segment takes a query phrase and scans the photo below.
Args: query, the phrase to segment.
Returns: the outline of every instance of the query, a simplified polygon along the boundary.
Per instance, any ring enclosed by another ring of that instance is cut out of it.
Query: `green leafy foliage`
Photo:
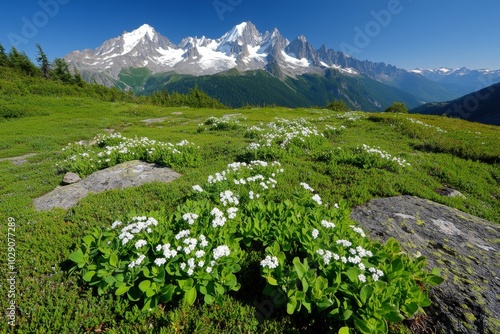
[[[406,103],[398,102],[394,102],[392,105],[385,109],[385,112],[396,113],[408,113],[408,110],[405,104]]]
[[[77,272],[88,285],[95,287],[100,295],[110,292],[141,304],[144,309],[156,308],[160,304],[181,299],[192,306],[200,295],[206,304],[221,303],[225,292],[240,290],[237,274],[241,269],[240,264],[249,250],[259,251],[263,259],[260,263],[266,284],[264,293],[269,296],[283,296],[276,306],[286,305],[286,313],[323,313],[337,321],[344,321],[363,333],[388,331],[387,323],[413,317],[423,312],[430,302],[423,287],[440,282],[439,272],[435,271],[429,273],[424,270],[425,261],[424,257],[414,258],[403,254],[396,240],[390,239],[385,246],[369,241],[361,228],[355,226],[348,220],[348,210],[335,203],[330,209],[323,204],[320,196],[306,183],[300,183],[293,197],[278,202],[274,200],[275,192],[284,171],[278,162],[253,161],[249,163],[232,163],[222,172],[208,177],[207,183],[193,186],[193,192],[188,200],[165,219],[161,215],[150,213],[146,216],[136,216],[120,221],[115,221],[110,229],[96,230],[82,239],[82,245],[68,257],[75,265],[71,271]]]
[[[345,112],[350,111],[350,109],[344,101],[340,100],[334,100],[325,107],[334,111]]]

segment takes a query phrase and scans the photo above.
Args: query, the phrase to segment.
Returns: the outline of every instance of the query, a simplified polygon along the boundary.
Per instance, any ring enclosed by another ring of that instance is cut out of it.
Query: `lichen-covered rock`
[[[96,193],[118,188],[123,188],[137,186],[150,182],[156,181],[163,182],[170,182],[178,178],[180,175],[171,169],[160,167],[154,164],[135,160],[113,166],[109,168],[95,172],[80,182],[61,187],[61,185],[51,192],[34,200],[34,204],[37,210],[50,210],[51,208],[58,207],[68,209],[75,205],[82,198],[86,196],[89,192]]]
[[[399,196],[374,200],[353,210],[351,218],[362,226],[371,236],[384,242],[391,236],[399,240],[404,250],[413,253],[419,252],[428,258],[429,268],[438,267],[443,271],[444,283],[431,289],[430,294],[433,304],[427,311],[427,331],[441,333],[500,333],[500,225],[484,220],[449,207],[426,200],[409,196]]]

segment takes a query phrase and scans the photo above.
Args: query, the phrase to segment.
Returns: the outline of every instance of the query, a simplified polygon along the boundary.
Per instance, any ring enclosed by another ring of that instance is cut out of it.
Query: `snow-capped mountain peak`
[[[328,69],[335,69],[350,75],[367,75],[377,80],[386,81],[397,69],[384,64],[361,62],[342,53],[323,46],[316,51],[303,35],[291,42],[283,36],[277,28],[263,33],[259,32],[253,23],[249,21],[237,24],[219,38],[214,39],[206,37],[186,37],[178,44],[174,44],[147,23],[130,32],[125,32],[120,36],[106,41],[98,48],[72,52],[65,57],[66,61],[77,69],[89,82],[98,77],[104,77],[117,80],[122,69],[131,68],[147,68],[151,73],[170,72],[195,75],[209,75],[229,70],[234,68],[242,72],[250,70],[265,70],[280,77],[300,75],[306,73],[322,73]]]
[[[147,24],[143,24],[142,26],[136,29],[131,32],[127,32],[122,35],[123,45],[123,51],[122,55],[126,54],[135,48],[140,41],[147,37],[151,41],[153,41],[157,33],[156,32],[153,27],[152,27]]]
[[[262,35],[257,29],[254,24],[249,21],[248,22],[244,22],[235,26],[216,41],[221,45],[237,45],[242,46],[246,45],[250,47],[254,47],[260,44],[262,39]]]

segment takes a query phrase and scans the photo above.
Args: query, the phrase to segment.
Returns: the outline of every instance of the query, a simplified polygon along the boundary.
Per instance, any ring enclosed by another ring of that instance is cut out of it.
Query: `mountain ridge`
[[[170,72],[198,76],[212,75],[234,69],[240,72],[259,70],[265,70],[280,80],[298,77],[305,74],[314,74],[325,75],[326,71],[334,69],[347,76],[363,76],[398,89],[415,96],[419,104],[427,102],[450,100],[459,96],[459,93],[429,79],[422,75],[380,62],[362,61],[338,51],[323,46],[316,50],[303,34],[291,41],[284,37],[277,28],[261,33],[252,22],[248,21],[236,25],[220,37],[215,39],[204,37],[185,37],[177,45],[160,34],[150,25],[144,24],[131,32],[125,32],[120,36],[108,40],[95,49],[86,49],[82,51],[74,51],[65,56],[66,62],[77,69],[87,81],[101,83],[107,86],[117,86],[123,89],[133,89],[138,92],[137,88],[120,79],[120,74],[123,69],[145,67],[153,74]]]
[[[500,125],[500,82],[499,83],[486,87],[451,101],[436,103],[428,103],[413,109],[409,112],[413,113],[439,115],[445,115],[451,117],[464,119],[473,122],[477,122],[485,124]]]

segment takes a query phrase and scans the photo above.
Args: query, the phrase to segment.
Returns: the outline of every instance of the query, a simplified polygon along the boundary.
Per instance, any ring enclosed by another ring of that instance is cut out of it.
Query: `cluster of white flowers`
[[[142,239],[140,240],[138,240],[135,244],[135,248],[138,249],[139,249],[147,245],[147,241]]]
[[[372,257],[373,255],[373,253],[371,251],[367,250],[360,246],[358,246],[354,249],[356,250],[352,249],[352,251],[355,251],[351,253],[353,254],[357,254],[356,253],[361,257]]]
[[[285,171],[281,168],[276,168],[281,166],[279,162],[268,163],[264,161],[255,160],[249,163],[241,162],[237,162],[231,163],[227,165],[227,169],[221,172],[216,173],[213,175],[209,175],[207,182],[210,184],[226,181],[228,180],[228,176],[231,175],[232,182],[236,185],[245,185],[249,183],[260,182],[265,182],[266,185],[271,185],[276,184],[276,180],[269,178],[267,179],[263,176],[259,174],[245,178],[242,178],[237,175],[244,170],[253,170],[257,167],[271,168],[275,168],[275,173],[273,173],[273,177],[277,174]]]
[[[245,179],[241,178],[239,179],[234,179],[233,181],[235,185],[244,185],[248,182]]]
[[[178,240],[179,240],[190,235],[190,230],[186,229],[187,230],[183,230],[179,232],[175,235],[175,239]]]
[[[322,201],[321,197],[317,194],[315,194],[312,198],[312,200],[316,202],[318,205],[322,205]]]
[[[342,239],[341,239],[336,241],[336,244],[341,245],[345,247],[349,247],[353,245],[352,244],[350,241]]]
[[[322,220],[321,225],[326,228],[328,229],[329,228],[335,228],[335,224],[326,220]]]
[[[377,269],[373,267],[371,267],[367,270],[372,274],[372,277],[374,281],[378,281],[384,274],[382,271]]]
[[[306,190],[311,191],[309,192],[314,192],[315,190],[306,183],[302,182],[299,184]]]
[[[317,239],[319,235],[319,230],[317,229],[313,229],[311,233],[313,238],[313,239]]]
[[[184,221],[188,222],[189,226],[190,225],[194,224],[195,220],[199,217],[199,215],[194,213],[185,213],[182,217]]]
[[[118,237],[121,241],[123,246],[133,239],[135,235],[144,231],[148,233],[152,233],[152,226],[158,226],[158,221],[151,217],[147,217],[141,216],[143,217],[133,217],[132,220],[134,222],[122,228],[119,236]],[[115,222],[112,227],[115,228],[121,225],[121,222]]]
[[[224,226],[227,219],[224,217],[224,213],[219,209],[216,207],[214,207],[211,212],[211,215],[215,217],[214,218],[212,221],[212,227],[214,227],[215,228],[220,226],[220,227]]]
[[[117,228],[117,227],[122,225],[124,223],[118,220],[114,222],[111,227],[113,229]]]
[[[363,237],[365,237],[366,236],[363,230],[359,227],[353,226],[355,225],[350,225],[350,226],[353,230],[353,231],[357,233]]]
[[[276,121],[268,124],[266,130],[260,127],[254,126],[248,129],[249,132],[261,132],[259,140],[250,144],[247,148],[247,150],[257,150],[261,147],[269,147],[276,145],[281,148],[285,149],[292,141],[297,140],[301,142],[305,142],[305,138],[318,136],[324,136],[319,131],[304,118],[292,120],[281,119],[277,118]]]
[[[225,171],[221,173],[216,173],[215,176],[211,175],[209,175],[207,182],[211,184],[227,180],[227,178],[225,175]]]
[[[339,126],[341,127],[334,127],[328,124],[326,124],[325,127],[326,130],[337,133],[341,133],[342,131],[347,129],[348,128],[344,125]]]
[[[205,236],[202,233],[199,237],[200,242],[200,246],[204,248],[208,246],[208,241],[207,241]]]
[[[239,119],[246,119],[245,117],[241,117],[225,116],[220,117],[210,116],[210,117],[206,119],[204,123],[200,124],[199,123],[199,127],[208,126],[213,130],[218,130],[223,129],[228,126],[243,126],[239,121]]]
[[[362,112],[354,111],[350,111],[348,112],[338,113],[336,116],[336,118],[341,119],[345,119],[351,121],[357,121],[365,118],[366,116]]]
[[[237,196],[230,190],[226,190],[226,191],[220,193],[220,199],[221,203],[225,206],[227,206],[230,204],[235,205],[239,205],[239,200]]]
[[[183,241],[183,242],[186,246],[182,248],[182,249],[186,255],[188,255],[192,253],[195,249],[198,243],[198,240],[195,238],[185,238]]]
[[[192,189],[195,191],[200,192],[200,193],[204,191],[201,187],[202,186],[197,185],[193,185],[195,186],[192,186]]]
[[[260,194],[256,194],[252,191],[249,191],[249,197],[252,201],[254,198],[258,198],[256,199],[260,198]]]
[[[225,245],[221,245],[214,249],[213,250],[213,257],[216,261],[217,260],[222,257],[226,257],[230,255],[230,251],[229,247]]]
[[[193,275],[197,267],[204,268],[207,273],[211,273],[216,263],[215,261],[211,261],[209,265],[205,267],[207,252],[210,252],[207,248],[209,244],[205,235],[201,234],[197,238],[189,237],[191,233],[190,230],[183,230],[175,235],[175,238],[179,243],[175,250],[169,243],[165,244],[160,244],[155,247],[156,252],[161,252],[161,255],[154,260],[155,265],[160,266],[164,265],[168,260],[176,257],[181,251],[186,256],[186,260],[179,264],[180,268],[187,273],[188,276]],[[213,250],[213,255],[214,259],[230,255],[229,247],[222,245]],[[134,265],[141,264],[139,262]]]
[[[341,258],[340,257],[339,255],[328,250],[327,250],[320,249],[316,251],[317,254],[323,257],[323,262],[324,260],[325,265],[329,265],[331,261],[331,258],[334,258],[335,261],[337,261]]]
[[[232,207],[227,209],[228,219],[234,219],[236,216],[237,211],[238,213],[238,208],[234,207]]]
[[[372,148],[369,146],[363,143],[362,147],[358,147],[358,150],[362,150],[366,152],[366,153],[373,154],[380,156],[380,157],[389,161],[392,161],[403,167],[411,166],[410,165],[405,159],[397,157],[393,157],[392,155],[385,151],[381,151],[380,146],[378,149]]]
[[[274,269],[278,267],[279,264],[278,259],[277,257],[273,256],[267,255],[265,259],[260,262],[260,265],[264,268]]]
[[[439,132],[446,133],[448,132],[437,126],[430,125],[423,122],[419,120],[414,119],[409,117],[409,118],[406,119],[412,123],[417,124],[418,124],[425,127],[430,128],[432,128]]]
[[[183,147],[194,147],[194,144],[184,140],[176,144],[161,142],[144,137],[138,138],[128,138],[123,136],[119,133],[113,133],[111,134],[99,134],[89,143],[79,143],[76,148],[71,143],[61,150],[65,151],[73,149],[74,154],[64,161],[64,164],[70,164],[78,161],[91,162],[93,169],[97,164],[97,169],[108,167],[108,163],[114,158],[115,161],[136,159],[143,158],[144,155],[150,155],[160,154],[165,151],[175,154],[180,154]],[[119,140],[118,144],[110,144],[115,142]],[[81,152],[83,148],[88,151]],[[125,155],[125,158],[118,158]]]
[[[166,258],[156,258],[154,261],[155,265],[159,267],[165,264],[167,260]]]
[[[247,146],[248,151],[249,150],[257,150],[262,146],[258,143],[253,142],[251,143]]]
[[[178,253],[177,250],[169,248],[172,246],[169,243],[167,244],[161,245],[157,245],[156,247],[156,251],[162,251],[163,255],[165,258],[165,263],[167,258],[168,259],[175,257]]]
[[[129,268],[133,268],[139,265],[143,262],[146,257],[146,256],[141,254],[136,260],[130,262],[128,266]]]

